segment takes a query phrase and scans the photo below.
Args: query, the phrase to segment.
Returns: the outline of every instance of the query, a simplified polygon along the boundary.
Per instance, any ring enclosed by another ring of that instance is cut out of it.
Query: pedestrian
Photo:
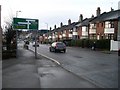
[[[94,42],[93,45],[92,49],[95,50],[96,50],[96,42]]]

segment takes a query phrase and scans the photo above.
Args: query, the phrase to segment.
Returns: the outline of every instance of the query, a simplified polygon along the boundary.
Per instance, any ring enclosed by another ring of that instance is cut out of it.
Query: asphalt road
[[[111,53],[98,51],[93,51],[89,49],[85,49],[77,47],[67,47],[67,52],[65,53],[59,53],[49,52],[49,45],[44,45],[46,44],[41,45],[40,43],[40,45],[37,49],[37,51],[38,53],[46,56],[55,60],[60,63],[61,66],[65,69],[80,77],[81,77],[95,84],[100,87],[107,88],[117,88],[118,86],[118,57],[116,52],[109,52]],[[31,46],[33,45],[29,45],[29,48],[33,50],[34,50],[34,47]]]

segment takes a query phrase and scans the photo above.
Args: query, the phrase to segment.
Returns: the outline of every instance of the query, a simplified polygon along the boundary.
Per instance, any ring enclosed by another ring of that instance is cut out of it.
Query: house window
[[[113,21],[109,24],[111,24],[111,28],[114,28],[114,22]]]
[[[112,34],[107,34],[106,36],[106,40],[107,39],[113,40],[114,39],[114,35]]]
[[[66,33],[66,30],[63,32]]]
[[[108,39],[113,40],[114,37],[113,36],[115,35],[111,34],[108,34]]]
[[[115,22],[111,21],[112,22],[109,21],[105,22],[105,28],[114,28],[114,23]]]
[[[96,24],[90,24],[90,28],[93,29],[97,28],[96,27]]]
[[[96,34],[92,34],[91,36],[90,34],[90,39],[96,39]]]

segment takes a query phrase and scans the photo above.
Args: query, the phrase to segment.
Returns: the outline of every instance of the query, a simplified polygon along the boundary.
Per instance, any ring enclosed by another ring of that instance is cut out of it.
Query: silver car
[[[51,52],[54,52],[63,51],[65,54],[66,50],[66,45],[62,42],[54,42],[54,44],[53,42],[49,48],[50,53]]]

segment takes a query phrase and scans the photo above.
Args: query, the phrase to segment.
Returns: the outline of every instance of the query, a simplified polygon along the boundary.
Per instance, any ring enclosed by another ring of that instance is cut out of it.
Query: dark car
[[[28,44],[29,46],[29,41],[24,41],[25,43],[24,44],[24,48],[28,49],[29,48]]]
[[[63,51],[65,54],[66,50],[66,45],[62,42],[53,42],[49,48],[50,52],[54,52]]]

